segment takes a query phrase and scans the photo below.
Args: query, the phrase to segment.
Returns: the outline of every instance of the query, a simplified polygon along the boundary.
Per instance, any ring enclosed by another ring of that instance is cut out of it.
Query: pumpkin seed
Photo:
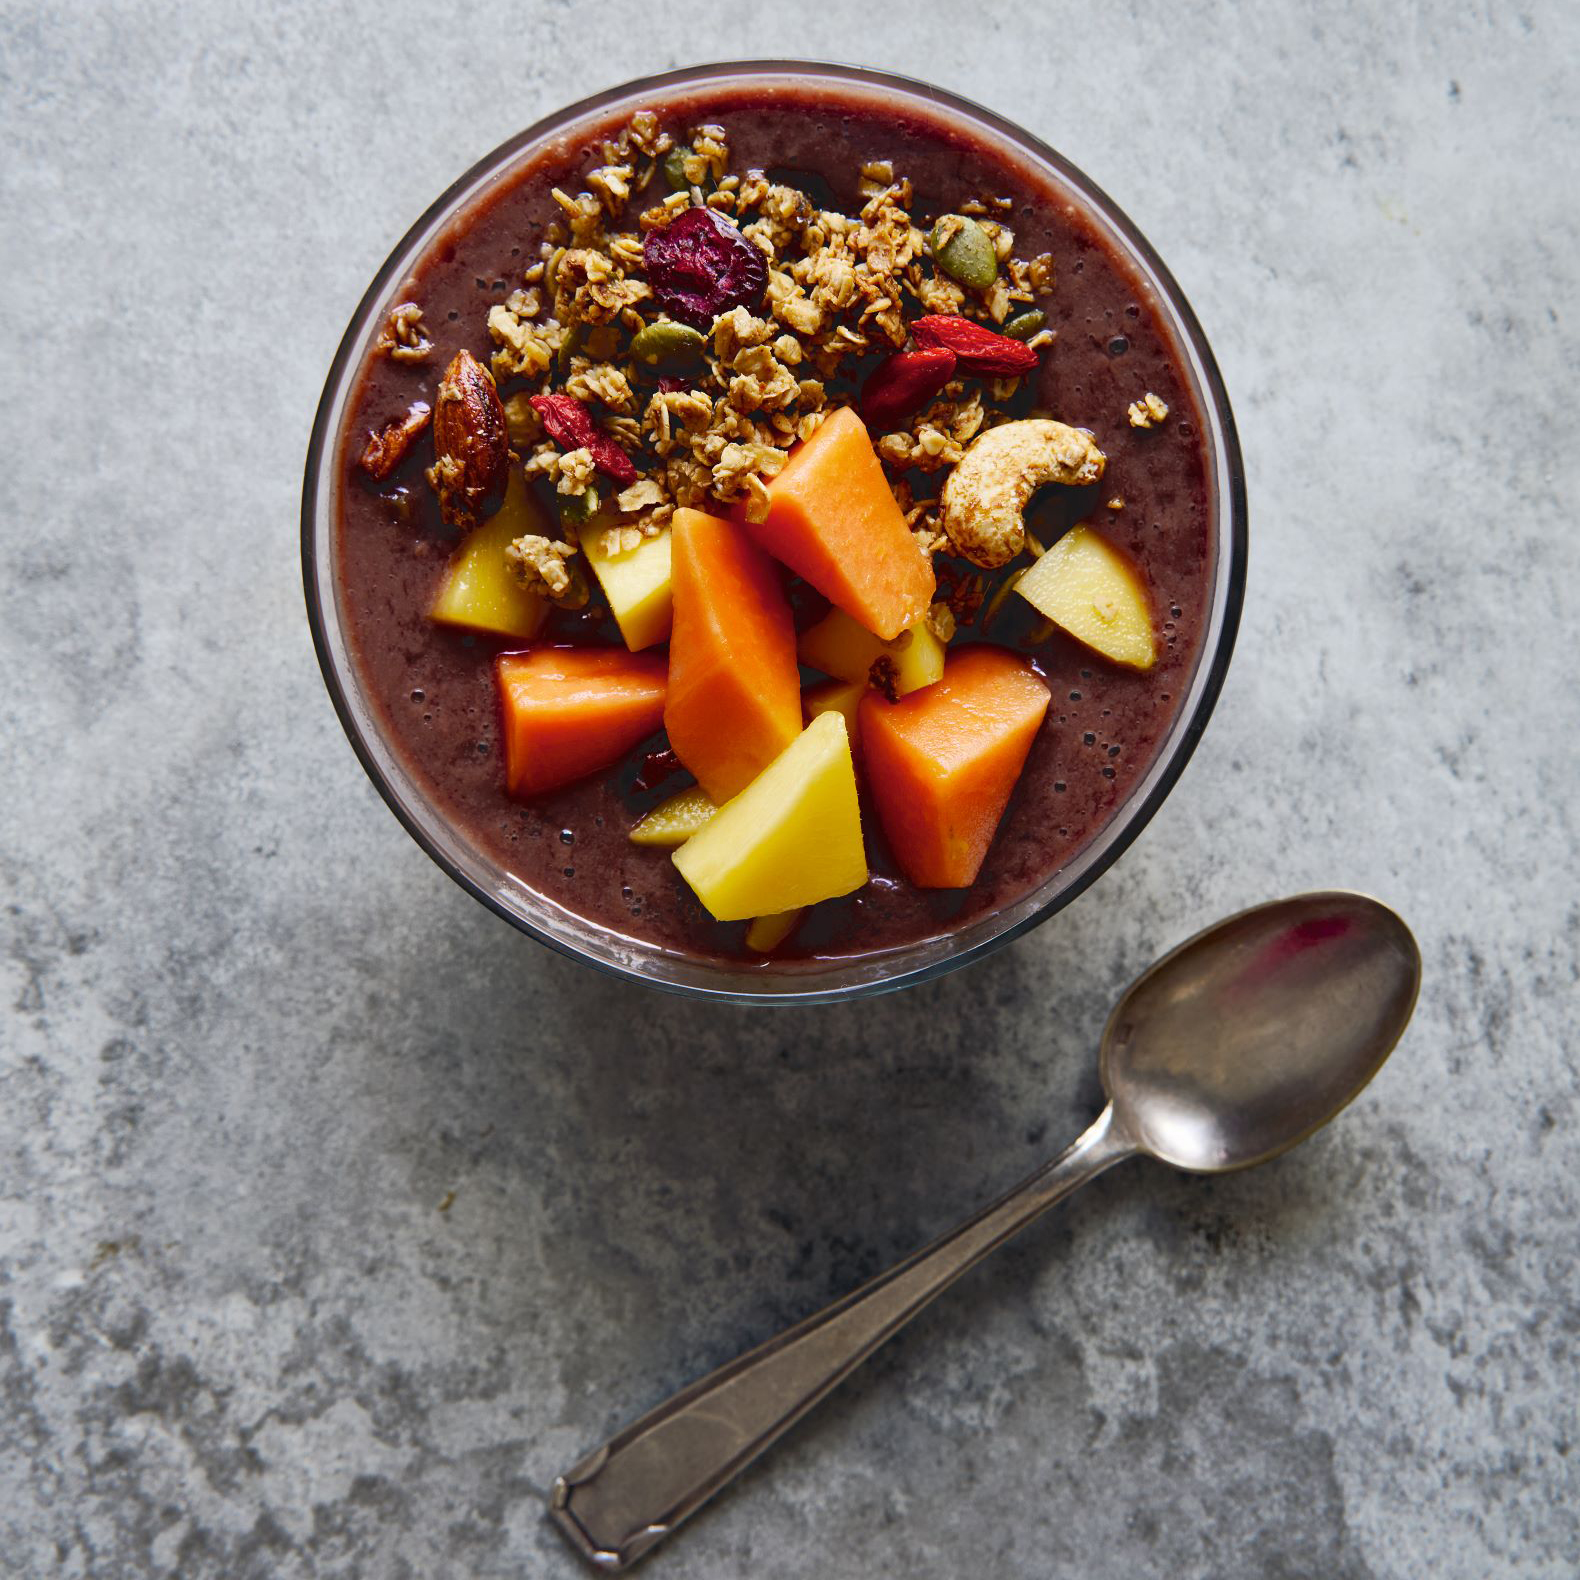
[[[1027,341],[1045,327],[1047,320],[1046,313],[1040,309],[1031,309],[1014,315],[1003,326],[1002,332],[1007,336],[1022,341]]]
[[[689,150],[678,147],[666,154],[662,162],[662,170],[665,181],[672,191],[687,191],[690,185],[685,172],[685,160]]]
[[[629,350],[635,359],[650,366],[694,360],[707,343],[707,337],[695,328],[679,323],[665,320],[646,325],[632,340]]]
[[[936,223],[930,239],[930,248],[935,265],[952,278],[971,289],[985,290],[993,284],[998,274],[998,261],[994,246],[986,231],[975,220],[957,215],[945,215]]]
[[[556,360],[558,369],[563,374],[569,367],[571,358],[582,351],[588,338],[588,326],[585,321],[578,321],[564,336],[558,349]]]
[[[599,506],[598,493],[596,487],[589,487],[579,494],[556,495],[561,519],[576,525],[584,524],[596,514]]]

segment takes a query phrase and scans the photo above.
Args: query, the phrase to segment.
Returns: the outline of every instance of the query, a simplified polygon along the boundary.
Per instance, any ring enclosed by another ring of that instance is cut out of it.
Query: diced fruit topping
[[[758,953],[770,953],[788,939],[805,917],[806,909],[803,907],[773,915],[756,918],[749,924],[746,935],[746,947]]]
[[[1102,479],[1107,459],[1087,432],[1047,419],[1026,419],[1002,424],[978,435],[944,484],[942,526],[956,552],[980,566],[992,569],[1007,563],[1025,547],[1024,511],[1033,494],[1045,484],[1086,485]]]
[[[717,810],[717,804],[698,786],[691,786],[665,799],[646,814],[629,832],[630,842],[643,846],[676,849],[704,826]]]
[[[837,608],[801,634],[796,648],[802,663],[849,682],[870,683],[898,697],[939,680],[944,668],[944,647],[924,617],[891,642],[884,642]]]
[[[668,638],[672,617],[671,572],[671,537],[666,529],[651,537],[641,537],[633,547],[615,548],[610,541],[621,538],[621,528],[600,529],[596,522],[581,531],[581,547],[603,591],[603,595],[630,651],[642,650]]]
[[[611,765],[661,726],[666,690],[664,659],[614,648],[539,648],[523,653],[501,654],[496,661],[496,676],[501,700],[507,788],[513,795],[530,795],[554,789]]]
[[[426,474],[436,493],[444,523],[463,530],[473,527],[497,507],[505,491],[510,454],[504,411],[491,374],[465,349],[456,354],[438,387],[433,422],[436,461]]]
[[[869,688],[865,681],[852,683],[835,679],[807,689],[803,694],[803,712],[808,723],[824,712],[837,711],[844,717],[853,754],[859,758],[859,703]]]
[[[898,353],[889,357],[875,369],[863,388],[860,405],[861,416],[868,429],[887,432],[927,405],[954,376],[957,359],[953,352],[943,347]]]
[[[526,589],[510,571],[506,550],[513,540],[546,530],[544,515],[517,469],[512,472],[500,510],[468,533],[446,568],[429,616],[441,624],[466,627],[528,642],[537,636],[548,614],[548,603],[537,592]]]
[[[894,696],[901,697],[933,684],[942,678],[946,664],[946,648],[926,616],[896,639],[890,661],[893,667]]]
[[[867,682],[872,665],[889,650],[889,645],[836,607],[820,620],[799,634],[796,653],[802,664],[849,682]]]
[[[766,520],[749,528],[760,544],[835,604],[885,641],[892,639],[926,613],[936,585],[931,566],[909,531],[861,419],[847,406],[829,415],[768,486],[769,504]]]
[[[978,645],[952,653],[940,682],[893,704],[870,692],[861,702],[861,732],[865,772],[882,826],[902,870],[920,888],[961,888],[975,881],[1048,706],[1049,690],[1027,661],[1004,649]]]
[[[708,330],[716,316],[735,307],[753,307],[760,302],[768,280],[765,254],[725,217],[710,208],[686,208],[666,226],[648,231],[643,247],[644,269],[656,299],[671,316],[698,330]]]
[[[416,438],[428,425],[431,418],[431,408],[425,401],[413,402],[405,415],[388,423],[376,432],[370,432],[360,460],[361,467],[375,480],[383,481],[404,458]]]
[[[918,346],[925,348],[943,347],[955,352],[960,372],[982,377],[1014,377],[1030,372],[1038,365],[1037,352],[1026,345],[962,315],[928,315],[912,320],[910,328]]]
[[[1128,558],[1084,524],[1066,533],[1021,576],[1014,590],[1057,626],[1113,663],[1143,671],[1151,669],[1157,658],[1151,607],[1140,575]]]
[[[596,423],[589,408],[575,397],[564,394],[531,396],[530,402],[551,438],[567,452],[584,449],[590,453],[596,468],[622,485],[634,483],[638,474],[630,458],[614,439]]]
[[[799,735],[802,724],[793,620],[776,567],[739,525],[683,508],[672,517],[673,626],[669,652],[670,689],[665,724],[674,751],[712,797],[722,802],[742,790]]]
[[[853,763],[843,717],[832,711],[821,714],[755,779],[673,855],[674,864],[706,908],[718,921],[743,920],[783,912],[847,894],[866,883],[867,871]]]

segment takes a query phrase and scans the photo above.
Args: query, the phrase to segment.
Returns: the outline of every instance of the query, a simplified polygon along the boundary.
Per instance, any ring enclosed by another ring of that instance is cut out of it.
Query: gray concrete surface
[[[564,1576],[577,1570],[540,1514],[552,1474],[634,1412],[875,1270],[1037,1161],[1095,1110],[1091,1052],[1112,994],[1157,952],[1223,911],[1305,885],[1359,885],[1395,901],[1420,930],[1429,972],[1417,1023],[1384,1075],[1333,1131],[1260,1175],[1198,1183],[1137,1166],[1110,1176],[951,1295],[656,1561],[656,1576],[1401,1577],[1573,1576],[1580,1568],[1577,1207],[1576,585],[1579,11],[1572,7],[880,5],[820,8],[593,5],[35,6],[0,4],[4,321],[0,870],[5,948],[0,1107],[0,1573],[30,1576]],[[1243,427],[1256,527],[1253,581],[1238,659],[1203,750],[1141,844],[1082,902],[991,962],[899,998],[832,1011],[750,1015],[615,988],[533,946],[452,887],[404,835],[363,778],[324,697],[304,625],[295,551],[299,470],[322,377],[347,315],[392,240],[465,163],[566,97],[686,59],[791,50],[905,69],[994,104],[1056,143],[1120,199],[1175,268],[1219,352]]]

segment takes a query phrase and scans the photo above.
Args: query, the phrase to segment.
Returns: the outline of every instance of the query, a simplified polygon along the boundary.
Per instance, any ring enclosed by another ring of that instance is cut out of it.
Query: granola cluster
[[[912,184],[884,160],[861,170],[857,214],[835,212],[759,170],[733,171],[725,128],[703,125],[678,144],[650,112],[641,112],[600,151],[581,193],[552,192],[561,213],[517,286],[488,312],[492,374],[499,388],[509,440],[528,477],[545,480],[561,503],[562,541],[523,539],[510,552],[514,573],[561,604],[586,601],[586,582],[569,571],[581,530],[598,530],[612,551],[657,533],[677,507],[741,507],[748,521],[765,518],[772,480],[833,406],[855,402],[858,378],[877,354],[892,355],[906,346],[916,314],[956,315],[996,329],[1052,288],[1052,258],[1019,259],[1003,215],[1009,200],[970,201],[927,233],[912,219]],[[963,360],[957,377],[875,439],[903,511],[927,553],[943,546],[937,485],[981,432],[1006,419],[1020,376],[972,370]],[[644,263],[644,240],[698,206],[726,218],[766,261],[766,282],[758,298],[717,314],[704,334],[673,322]],[[634,463],[639,481],[615,489],[592,448],[568,449],[546,431],[541,410],[547,392],[573,398]],[[951,276],[942,252],[964,241],[989,250],[990,283],[974,285]],[[421,323],[391,317],[392,356],[410,351]],[[1025,315],[1033,331],[1020,337],[1033,352],[1053,339],[1035,310]]]

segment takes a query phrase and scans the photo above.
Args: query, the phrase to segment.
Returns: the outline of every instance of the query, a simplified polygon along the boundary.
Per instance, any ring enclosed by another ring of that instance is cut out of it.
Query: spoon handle
[[[1108,1107],[1074,1145],[957,1228],[827,1307],[686,1388],[617,1434],[556,1480],[551,1497],[551,1515],[575,1547],[595,1566],[611,1571],[625,1568],[697,1510],[936,1296],[1015,1233],[1097,1174],[1139,1150]]]

